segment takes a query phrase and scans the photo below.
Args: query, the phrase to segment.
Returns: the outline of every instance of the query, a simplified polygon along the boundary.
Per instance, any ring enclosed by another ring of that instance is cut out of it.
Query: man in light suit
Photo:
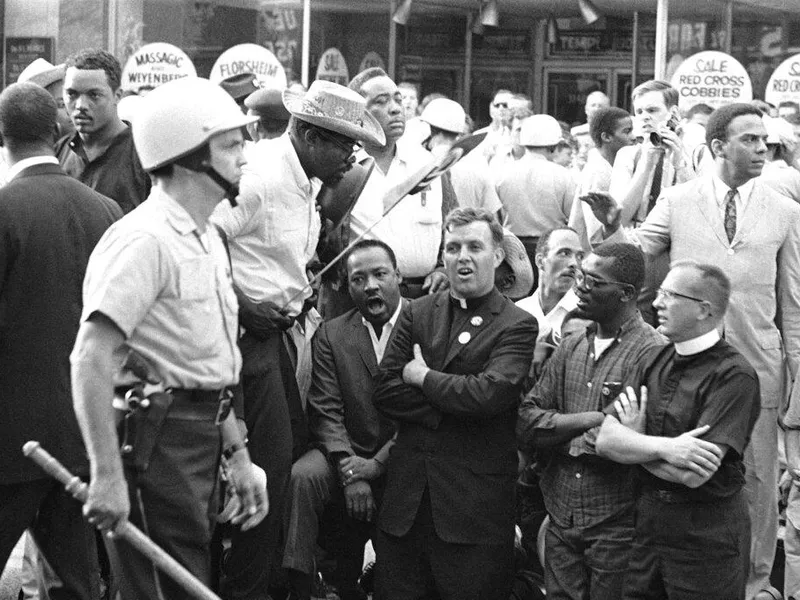
[[[746,485],[752,528],[751,562],[746,598],[754,598],[760,591],[768,589],[777,536],[777,412],[787,392],[785,374],[795,377],[800,359],[800,205],[770,190],[758,179],[765,161],[767,133],[758,110],[746,104],[732,104],[716,110],[709,119],[705,141],[714,155],[715,167],[713,173],[666,190],[642,226],[629,234],[648,254],[657,255],[668,252],[672,261],[702,257],[703,261],[721,267],[732,282],[730,308],[725,316],[722,333],[727,341],[741,352],[757,371],[761,387],[761,412],[745,455]],[[606,194],[592,194],[583,198],[592,204],[594,213],[604,225],[605,237],[620,235],[618,210]]]
[[[401,310],[400,278],[394,253],[388,245],[378,240],[362,240],[353,247],[345,259],[350,294],[357,308],[323,324],[316,334],[313,343],[314,366],[308,400],[309,424],[312,448],[297,460],[292,467],[289,510],[285,520],[286,545],[282,565],[288,570],[289,582],[297,600],[309,600],[314,569],[314,551],[323,511],[330,505],[336,506],[335,519],[344,514],[341,530],[334,541],[337,564],[337,589],[342,600],[360,599],[356,583],[363,561],[364,542],[371,537],[380,494],[384,484],[395,427],[392,422],[378,414],[372,403],[372,382]]]
[[[503,230],[493,214],[483,209],[460,208],[450,212],[445,222],[444,261],[452,289],[415,300],[402,311],[377,377],[373,399],[379,411],[399,424],[378,525],[377,543],[376,600],[394,600],[437,596],[444,600],[506,600],[511,590],[517,458],[514,433],[517,406],[531,361],[537,330],[536,320],[504,298],[494,286],[495,270],[503,259]]]

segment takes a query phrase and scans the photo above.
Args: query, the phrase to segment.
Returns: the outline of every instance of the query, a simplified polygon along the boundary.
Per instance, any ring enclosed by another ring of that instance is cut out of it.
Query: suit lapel
[[[431,323],[433,334],[431,338],[433,352],[432,363],[436,370],[443,370],[444,362],[447,353],[450,324],[449,306],[450,298],[449,293],[439,293],[435,300],[435,307],[433,313],[433,322]]]
[[[737,230],[732,243],[732,247],[746,240],[746,237],[759,223],[766,208],[763,193],[757,180],[754,185],[744,211],[741,217],[738,221]]]
[[[370,373],[373,377],[378,374],[379,367],[369,331],[362,321],[361,315],[357,310],[351,323],[352,340],[355,342],[359,354]],[[392,327],[386,347],[388,349],[397,327]],[[408,304],[406,299],[401,298],[400,311]]]
[[[724,228],[724,224],[717,211],[713,184],[710,177],[704,179],[699,189],[696,198],[696,205],[701,213],[707,221],[711,229],[720,242],[726,247],[730,245]]]
[[[446,368],[465,347],[476,342],[476,339],[489,330],[493,321],[502,310],[504,297],[495,289],[490,297],[475,313],[460,330],[451,332],[451,339],[446,356],[442,365],[442,369]]]

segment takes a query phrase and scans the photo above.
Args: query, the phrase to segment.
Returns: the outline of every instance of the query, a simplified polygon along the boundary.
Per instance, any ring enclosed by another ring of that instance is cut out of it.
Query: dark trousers
[[[283,343],[283,332],[277,332],[262,341],[245,332],[240,341],[243,363],[241,381],[244,400],[244,417],[248,430],[248,444],[251,460],[265,471],[267,476],[267,490],[270,506],[268,516],[257,526],[244,532],[237,528],[232,529],[231,547],[223,563],[221,585],[222,596],[231,599],[257,599],[266,597],[271,571],[280,565],[279,546],[285,500],[288,488],[292,463],[293,439],[289,403],[300,403],[294,371]]]
[[[151,539],[206,585],[211,583],[210,545],[212,522],[217,510],[216,487],[220,445],[220,432],[214,420],[219,406],[215,403],[198,403],[196,416],[167,417],[163,423],[147,469],[140,473],[126,466],[126,475],[131,506],[130,521],[145,532]],[[153,564],[134,548],[119,537],[105,540],[113,571],[119,577],[120,593],[123,600],[188,600],[193,597],[171,579],[156,569]]]
[[[378,529],[376,544],[376,577],[375,600],[508,600],[513,582],[513,565],[514,531],[508,531],[508,544],[461,544],[446,542],[437,535],[433,521],[429,494],[426,489],[413,525],[406,535],[398,538]]]
[[[624,587],[624,599],[629,600],[744,600],[749,564],[750,538],[750,521],[746,501],[741,491],[731,498],[708,504],[690,503],[667,503],[645,491],[637,501],[635,539]]]
[[[70,496],[59,482],[49,479],[42,479],[28,482],[0,485],[0,564],[6,565],[12,551],[25,530],[29,529],[38,547],[63,584],[48,590],[50,600],[97,600],[100,596],[101,586],[100,571],[94,529],[83,518],[81,504]]]
[[[547,529],[545,541],[545,581],[548,600],[620,600],[624,577],[628,565],[633,534],[633,518],[629,511],[622,515],[589,528],[561,528],[551,520]]]

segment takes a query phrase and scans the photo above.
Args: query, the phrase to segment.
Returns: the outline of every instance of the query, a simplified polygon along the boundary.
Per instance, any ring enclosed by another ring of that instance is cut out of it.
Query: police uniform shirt
[[[128,348],[136,350],[153,366],[166,387],[214,390],[237,383],[242,362],[237,344],[238,324],[238,306],[233,289],[228,259],[222,240],[214,227],[209,225],[201,235],[192,218],[184,208],[158,188],[153,188],[147,202],[112,226],[99,242],[89,260],[83,291],[84,305],[82,322],[98,311],[111,319],[125,335],[126,342],[120,350],[120,365]]]

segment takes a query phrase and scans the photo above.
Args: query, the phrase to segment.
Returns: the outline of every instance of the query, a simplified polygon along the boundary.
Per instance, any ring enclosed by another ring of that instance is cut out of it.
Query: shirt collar
[[[152,191],[150,200],[160,203],[163,207],[165,216],[170,225],[181,235],[186,235],[196,230],[197,226],[195,222],[183,206],[159,188],[154,187]]]
[[[536,289],[534,293],[536,306],[539,312],[544,316],[550,315],[560,309],[569,312],[576,308],[578,299],[571,287],[559,300],[555,306],[545,315],[543,311],[541,299],[541,286]]]
[[[384,324],[382,330],[387,332],[387,325],[390,331],[395,325],[398,318],[403,307],[403,302],[402,297],[395,311],[388,321]],[[372,324],[367,321],[362,314],[361,319],[363,325],[369,329],[372,328]]]
[[[59,163],[56,157],[48,155],[43,155],[41,156],[36,156],[23,159],[17,162],[9,168],[6,174],[6,181],[10,181],[20,173],[20,172],[29,167],[41,164],[51,164],[58,165]]]
[[[635,329],[639,329],[646,326],[646,324],[643,319],[640,312],[636,310],[633,315],[622,324],[615,337],[617,342],[621,341],[624,336],[629,332]],[[586,328],[586,333],[587,337],[595,337],[597,330],[597,322],[592,322],[590,326]]]
[[[694,338],[680,342],[675,342],[674,346],[677,354],[683,356],[693,355],[704,351],[715,345],[721,338],[717,329],[712,329],[711,331]]]
[[[494,292],[494,288],[489,292],[483,296],[475,298],[463,299],[465,298],[459,298],[453,295],[451,287],[450,295],[449,297],[452,305],[458,307],[464,310],[473,310],[481,306]]]
[[[725,203],[725,199],[728,192],[731,188],[720,179],[718,175],[715,172],[712,177],[714,188],[714,196],[716,203],[719,208],[723,207]],[[752,178],[745,183],[737,188],[741,202],[746,202],[750,195],[755,184],[755,178]]]

